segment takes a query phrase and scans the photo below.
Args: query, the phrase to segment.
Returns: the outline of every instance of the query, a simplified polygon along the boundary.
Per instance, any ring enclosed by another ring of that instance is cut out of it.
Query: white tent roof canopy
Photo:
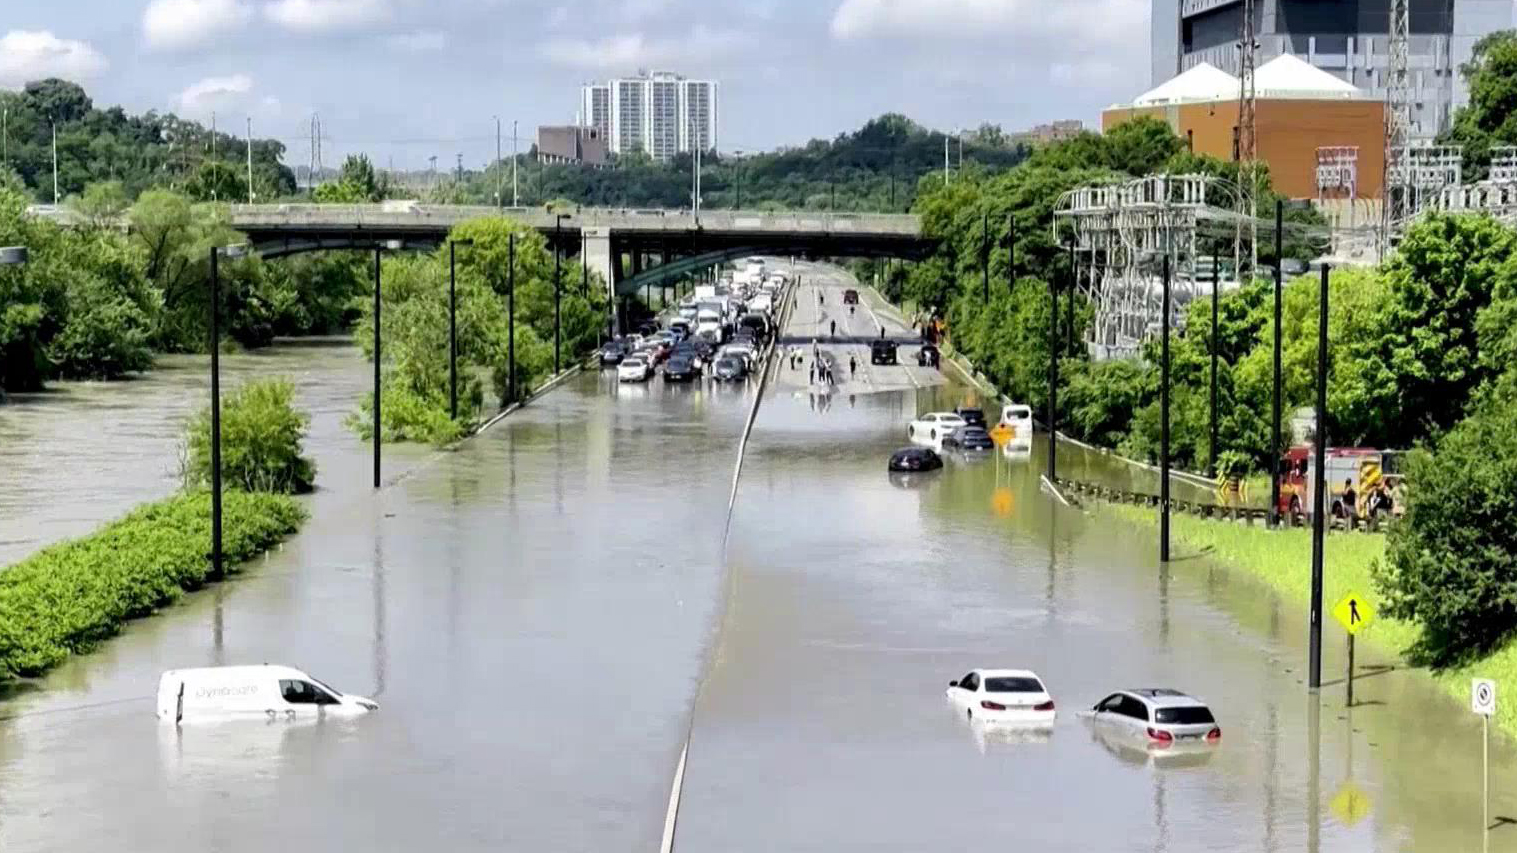
[[[1283,54],[1257,69],[1255,73],[1255,97],[1262,98],[1354,99],[1365,97],[1363,90],[1293,55]]]
[[[1134,106],[1152,106],[1185,102],[1213,100],[1238,96],[1240,89],[1239,79],[1206,62],[1202,62],[1138,97],[1134,102]]]

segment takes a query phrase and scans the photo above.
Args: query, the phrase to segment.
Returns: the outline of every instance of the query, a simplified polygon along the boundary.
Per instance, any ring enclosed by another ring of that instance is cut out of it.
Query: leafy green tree
[[[1390,529],[1385,561],[1375,567],[1376,581],[1385,597],[1387,614],[1418,621],[1423,633],[1411,651],[1415,659],[1437,666],[1455,665],[1499,646],[1517,626],[1517,526],[1510,522],[1517,509],[1517,421],[1510,413],[1517,386],[1509,375],[1497,393],[1484,394],[1468,416],[1438,441],[1432,453],[1415,452],[1406,468],[1405,517]]]
[[[312,490],[317,467],[309,458],[302,456],[302,445],[310,420],[309,415],[295,407],[295,385],[288,379],[262,379],[249,381],[223,399],[221,414],[221,462],[224,481],[229,487],[249,492],[284,493],[303,493]],[[207,406],[192,418],[186,429],[186,456],[184,476],[186,488],[199,488],[209,485],[212,479],[210,410]]]
[[[1469,90],[1469,102],[1455,113],[1450,129],[1444,134],[1442,142],[1462,145],[1467,175],[1480,180],[1487,175],[1494,145],[1517,145],[1517,31],[1505,30],[1486,35],[1475,44],[1470,61],[1459,68]]]
[[[125,186],[119,181],[106,181],[89,185],[82,194],[70,198],[69,203],[71,208],[82,217],[90,227],[101,229],[114,227],[130,205]]]
[[[319,203],[339,203],[350,204],[378,202],[384,199],[388,192],[387,184],[377,174],[366,155],[349,155],[344,162],[338,181],[319,185],[313,193],[313,199]]]
[[[248,196],[248,186],[242,170],[225,161],[208,161],[202,163],[194,174],[186,187],[186,194],[195,201],[233,203],[246,201]]]

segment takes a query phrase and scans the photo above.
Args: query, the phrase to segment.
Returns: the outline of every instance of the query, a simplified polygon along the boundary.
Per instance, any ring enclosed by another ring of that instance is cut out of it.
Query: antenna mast
[[[1389,250],[1392,237],[1411,216],[1411,195],[1412,171],[1406,157],[1410,141],[1411,119],[1409,82],[1409,0],[1390,0],[1389,60],[1387,86],[1385,172],[1382,208],[1382,228],[1381,255]]]

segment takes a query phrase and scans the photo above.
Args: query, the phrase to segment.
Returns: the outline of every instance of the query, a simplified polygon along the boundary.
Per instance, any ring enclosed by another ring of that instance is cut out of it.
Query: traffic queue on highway
[[[657,318],[644,321],[631,333],[608,342],[597,352],[601,368],[615,368],[619,383],[645,383],[660,375],[666,383],[687,383],[705,379],[720,382],[743,382],[761,369],[760,360],[765,346],[775,335],[781,295],[790,279],[781,271],[764,272],[764,261],[752,257],[739,271],[726,273],[718,284],[696,286],[661,323]]]

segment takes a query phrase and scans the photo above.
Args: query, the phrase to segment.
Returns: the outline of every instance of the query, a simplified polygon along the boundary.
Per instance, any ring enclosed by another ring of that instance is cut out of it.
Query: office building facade
[[[605,84],[590,84],[582,87],[580,118],[581,126],[599,128],[614,154],[644,151],[657,161],[666,162],[678,154],[700,149],[709,151],[717,146],[718,85],[715,81],[691,80],[667,71],[656,71],[635,77],[614,79]],[[605,117],[604,128],[598,123],[601,114]],[[598,105],[604,101],[603,111]]]
[[[1254,0],[1258,66],[1286,53],[1297,57],[1377,97],[1385,98],[1389,54],[1390,0]],[[1413,139],[1429,139],[1448,127],[1454,112],[1468,101],[1468,91],[1458,69],[1471,58],[1474,45],[1485,35],[1517,25],[1513,0],[1409,0],[1409,59]],[[1151,28],[1152,84],[1156,86],[1203,62],[1232,74],[1239,74],[1244,0],[1152,0]]]

